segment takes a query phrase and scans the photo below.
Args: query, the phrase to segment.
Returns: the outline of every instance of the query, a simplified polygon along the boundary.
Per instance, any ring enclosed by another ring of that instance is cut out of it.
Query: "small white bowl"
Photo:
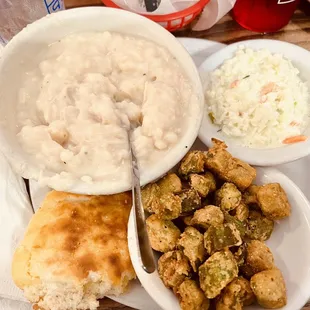
[[[209,147],[212,145],[211,138],[217,138],[224,141],[228,146],[229,152],[234,156],[252,165],[265,166],[271,166],[294,161],[310,154],[310,138],[304,142],[288,145],[284,145],[277,148],[272,148],[260,149],[250,148],[239,145],[232,139],[218,131],[219,127],[213,124],[210,120],[205,107],[205,112],[199,134],[199,138]],[[234,56],[238,46],[242,45],[257,50],[265,48],[269,50],[273,53],[279,53],[291,60],[293,64],[300,72],[300,76],[303,81],[307,82],[310,91],[310,52],[296,45],[280,41],[272,40],[250,40],[243,41],[229,45],[207,58],[201,65],[199,69],[203,85],[206,85],[208,80],[208,73],[212,72],[226,60]],[[310,124],[303,134],[310,137]]]
[[[67,10],[49,15],[29,25],[12,39],[4,49],[0,63],[0,149],[8,159],[16,172],[25,178],[40,179],[40,170],[37,162],[22,149],[17,140],[16,135],[17,131],[16,124],[16,107],[18,92],[21,85],[21,73],[30,69],[38,60],[38,55],[50,44],[72,33],[99,31],[111,31],[144,37],[162,46],[166,47],[177,60],[188,77],[193,88],[193,93],[197,98],[198,105],[192,105],[188,114],[189,124],[179,142],[158,162],[141,173],[141,185],[146,184],[162,176],[181,160],[196,139],[202,120],[204,103],[202,86],[196,66],[187,51],[175,37],[161,26],[142,16],[124,10],[101,7],[89,7]],[[83,194],[112,194],[122,192],[132,188],[129,181],[120,181],[117,175],[106,181],[89,183],[77,180],[72,183],[63,176],[55,179],[53,171],[44,171],[50,176],[46,185],[52,188]]]
[[[292,213],[290,217],[276,223],[272,237],[265,243],[270,247],[275,259],[275,263],[282,272],[286,283],[288,300],[287,305],[281,310],[294,310],[301,309],[306,303],[310,296],[310,204],[297,186],[286,176],[274,168],[257,168],[257,175],[256,184],[264,184],[274,182],[279,182],[286,192],[290,203],[292,207]],[[152,274],[147,274],[141,266],[141,260],[138,253],[137,240],[135,234],[135,221],[132,213],[131,213],[128,226],[128,241],[130,254],[133,265],[137,275],[142,285],[149,294],[158,304],[163,310],[179,310],[180,307],[177,299],[171,291],[165,287],[160,278],[157,271]],[[245,308],[249,310],[263,310],[257,305],[253,305]]]

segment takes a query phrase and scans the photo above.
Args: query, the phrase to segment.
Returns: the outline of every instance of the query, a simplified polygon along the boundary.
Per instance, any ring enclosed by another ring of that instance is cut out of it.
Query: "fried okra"
[[[244,266],[242,267],[242,271],[245,276],[250,277],[259,272],[275,268],[273,255],[269,248],[262,242],[258,240],[251,240],[247,245],[246,251],[245,262]]]
[[[191,222],[193,217],[193,215],[189,215],[191,216],[187,216],[181,217],[181,218],[183,222],[186,226],[191,226]]]
[[[195,189],[184,189],[179,195],[179,196],[181,200],[182,212],[181,210],[182,215],[186,215],[190,214],[201,207],[201,198],[198,193]]]
[[[158,269],[159,275],[166,287],[170,288],[174,288],[179,286],[186,278],[190,277],[190,272],[191,268],[188,260],[182,251],[177,250],[175,251],[171,251],[164,254],[159,258],[158,263]]]
[[[205,197],[210,193],[214,192],[216,189],[216,181],[214,177],[211,172],[207,172],[203,175],[196,174],[192,174],[189,176],[190,184],[199,194],[201,197]]]
[[[176,227],[172,221],[160,219],[157,215],[154,214],[147,218],[146,222],[148,234],[150,240],[151,246],[154,250],[161,252],[165,252],[170,251],[176,248],[177,242],[181,234],[180,230]]]
[[[234,256],[236,261],[239,268],[245,264],[246,254],[246,246],[247,245],[243,244],[242,245],[238,247],[237,251],[233,253]]]
[[[256,274],[251,278],[250,283],[252,289],[257,299],[258,304],[265,308],[269,309],[273,309],[280,308],[286,305],[287,301],[285,281],[280,270],[276,269],[266,270]]]
[[[206,230],[212,225],[213,226],[217,226],[223,224],[224,220],[224,215],[220,208],[212,205],[208,205],[210,206],[206,206],[202,209],[196,211],[191,221],[191,225],[195,226],[199,228],[202,228]]]
[[[235,209],[240,203],[242,198],[242,194],[234,184],[226,182],[223,185],[215,194],[215,204],[220,207],[223,211],[227,211],[227,212]]]
[[[267,184],[260,187],[257,193],[258,204],[261,209],[263,213],[268,219],[275,220],[279,220],[289,216],[291,212],[291,207],[288,201],[287,196],[285,192],[282,188],[280,184],[276,183],[270,183],[272,184]]]
[[[238,274],[238,267],[233,255],[229,250],[223,250],[215,253],[202,264],[199,268],[199,276],[200,286],[207,298],[211,299],[217,297],[220,293],[223,288],[235,278]]]
[[[249,281],[241,277],[236,278],[226,286],[219,297],[216,302],[216,310],[242,310],[244,306],[248,306],[255,302],[255,296],[251,288]]]
[[[204,172],[205,154],[201,151],[190,151],[186,155],[181,162],[179,169],[179,174],[183,176],[188,176],[189,174],[196,173],[200,173]]]
[[[198,230],[193,227],[187,227],[183,233],[181,234],[180,238],[177,243],[178,248],[183,251],[185,255],[189,260],[194,272],[197,272],[199,265],[204,261],[205,255],[204,240],[203,236]]]
[[[242,201],[241,201],[239,205],[233,210],[232,209],[231,215],[232,215],[238,220],[242,222],[246,221],[249,215],[249,209],[247,205]]]
[[[230,215],[231,214],[225,213],[224,216],[224,221],[227,223],[233,224],[239,232],[239,233],[242,239],[245,236],[246,232],[246,227],[245,223],[244,223],[240,221],[235,217]]]
[[[179,217],[181,213],[182,207],[182,201],[180,197],[171,193],[168,193],[160,195],[159,199],[159,203],[156,209],[154,206],[152,210],[162,218],[165,219],[175,219]]]
[[[226,150],[227,146],[223,142],[216,139],[212,139],[214,146],[206,153],[205,158],[205,165],[208,169],[214,173],[221,179],[228,182],[234,183],[239,189],[243,191],[250,186],[256,177],[256,170],[252,167],[246,163],[236,158],[233,158],[231,154]]]
[[[240,233],[234,224],[226,223],[219,226],[210,226],[206,233],[204,235],[204,245],[209,255],[211,255],[215,252],[219,251],[227,247],[239,246],[243,243],[240,234]]]
[[[181,285],[180,285],[177,291],[177,294],[179,299],[180,305],[182,310],[208,310],[210,305],[209,300],[207,299],[197,283],[193,280],[186,279]]]
[[[174,173],[169,173],[164,177],[157,183],[160,189],[161,193],[161,194],[172,193],[177,193],[181,192],[182,188],[182,184],[180,178]]]
[[[257,193],[260,187],[261,186],[254,185],[250,185],[252,186],[249,186],[245,192],[244,191],[243,197],[245,204],[249,205],[253,204],[257,204],[258,202],[257,197]]]
[[[274,222],[264,216],[259,212],[258,211],[250,210],[249,212],[249,216],[246,222],[247,223],[246,236],[251,239],[256,240],[265,241],[269,239],[272,233],[274,226]]]
[[[142,200],[142,202],[144,210],[150,213],[154,213],[154,210],[158,209],[159,203],[160,190],[159,186],[155,183],[150,183],[143,188],[141,192]]]

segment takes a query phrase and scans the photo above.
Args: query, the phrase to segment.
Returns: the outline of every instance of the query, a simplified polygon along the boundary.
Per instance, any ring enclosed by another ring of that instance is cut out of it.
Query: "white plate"
[[[256,184],[262,184],[275,182],[280,184],[286,192],[292,208],[292,213],[290,217],[276,223],[272,236],[266,243],[270,247],[275,259],[275,263],[282,272],[286,283],[288,299],[288,304],[281,310],[295,310],[300,309],[304,306],[310,295],[310,204],[297,186],[286,176],[274,168],[257,168],[257,175]],[[172,291],[166,288],[160,279],[157,271],[152,274],[147,274],[141,266],[141,260],[139,255],[134,225],[134,219],[133,212],[131,212],[128,227],[128,242],[131,259],[137,275],[147,291],[163,310],[181,310],[177,298],[173,295]],[[263,309],[257,305],[253,305],[246,308],[250,310],[259,310]]]
[[[138,310],[160,310],[160,308],[147,293],[138,281],[134,281],[130,287],[129,291],[120,297],[110,296],[110,298],[120,303]],[[310,179],[310,173],[306,173],[310,168],[310,157],[307,157],[289,164],[278,166],[277,168],[288,175],[301,189],[306,194],[310,201],[310,193],[309,189]],[[217,42],[199,39],[187,38],[179,38],[180,41],[189,52],[193,58],[196,65],[199,66],[208,56],[224,47],[225,45]],[[35,209],[39,207],[44,198],[46,193],[50,189],[39,187],[36,181],[30,181],[30,185],[31,195]],[[205,145],[197,139],[192,149],[201,149],[205,148]]]
[[[199,138],[208,146],[212,145],[211,138],[214,137],[225,141],[231,154],[236,157],[250,164],[260,166],[270,166],[287,163],[304,157],[310,155],[310,139],[303,142],[287,145],[275,148],[258,149],[245,147],[238,144],[237,140],[227,136],[217,129],[220,128],[213,124],[208,116],[205,112],[199,134]],[[266,48],[273,53],[279,53],[288,59],[292,61],[293,65],[299,70],[301,79],[308,84],[310,90],[310,52],[296,45],[281,41],[260,39],[261,40],[251,40],[239,42],[229,45],[212,55],[203,62],[199,69],[203,84],[205,89],[209,81],[209,73],[213,71],[221,65],[224,61],[233,57],[236,51],[241,44],[254,50],[258,50]],[[308,138],[310,135],[310,126],[309,124],[304,133]]]

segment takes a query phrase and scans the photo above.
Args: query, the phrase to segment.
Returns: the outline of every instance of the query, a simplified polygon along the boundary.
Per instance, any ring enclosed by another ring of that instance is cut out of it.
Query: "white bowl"
[[[20,146],[16,138],[16,106],[18,91],[21,84],[21,72],[26,71],[37,62],[37,56],[47,45],[64,37],[68,34],[89,31],[112,31],[144,37],[166,47],[179,62],[193,87],[193,93],[198,97],[198,106],[189,113],[189,125],[180,141],[157,163],[147,170],[141,172],[141,181],[143,185],[163,175],[181,160],[197,137],[202,118],[204,101],[200,78],[194,62],[186,50],[173,35],[157,24],[139,15],[122,10],[102,7],[89,7],[68,10],[49,15],[28,26],[10,41],[4,49],[0,63],[0,149],[9,160],[15,171],[25,178],[40,179],[40,171],[37,164]],[[50,178],[46,185],[56,189],[85,194],[112,194],[128,190],[132,186],[127,182],[120,182],[115,175],[115,181],[111,180],[104,182],[89,184],[79,180],[71,184],[67,183],[63,189],[62,180]],[[54,172],[44,171],[52,176]]]
[[[253,165],[264,166],[269,166],[281,164],[297,160],[310,154],[310,138],[304,142],[283,146],[276,148],[261,149],[249,148],[239,145],[234,141],[218,131],[219,127],[211,123],[207,113],[205,113],[199,133],[199,137],[209,148],[212,144],[210,139],[214,137],[225,141],[228,146],[229,151],[232,155]],[[296,45],[280,41],[272,40],[249,40],[231,44],[210,56],[202,63],[199,69],[203,84],[206,85],[208,80],[208,73],[213,71],[223,63],[224,61],[233,57],[239,45],[244,45],[255,50],[266,48],[273,53],[280,53],[292,61],[293,65],[300,71],[300,78],[307,83],[310,90],[310,52]],[[304,134],[310,137],[310,124]]]
[[[301,309],[306,303],[310,295],[310,204],[297,186],[286,176],[274,168],[257,168],[256,184],[264,184],[272,182],[279,182],[286,192],[290,203],[292,207],[292,213],[290,217],[276,223],[272,236],[266,243],[271,249],[275,259],[275,263],[282,272],[287,286],[288,304],[281,310],[294,310]],[[141,260],[138,253],[137,240],[135,234],[135,223],[132,211],[131,213],[128,226],[128,241],[130,254],[133,265],[137,275],[142,285],[149,294],[158,304],[163,310],[179,310],[180,307],[177,299],[171,291],[165,287],[160,278],[157,271],[152,274],[147,274],[141,266]],[[253,305],[245,308],[249,310],[253,310],[264,309],[257,305]]]

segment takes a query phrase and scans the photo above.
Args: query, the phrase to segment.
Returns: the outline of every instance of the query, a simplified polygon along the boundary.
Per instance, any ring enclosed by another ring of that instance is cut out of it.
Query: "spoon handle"
[[[140,177],[138,165],[137,161],[131,146],[132,168],[132,197],[135,219],[135,224],[136,232],[138,239],[138,245],[140,252],[141,261],[143,269],[148,273],[153,273],[156,269],[154,257],[153,253],[148,236],[146,227],[144,211],[142,203],[141,194],[140,181]]]

